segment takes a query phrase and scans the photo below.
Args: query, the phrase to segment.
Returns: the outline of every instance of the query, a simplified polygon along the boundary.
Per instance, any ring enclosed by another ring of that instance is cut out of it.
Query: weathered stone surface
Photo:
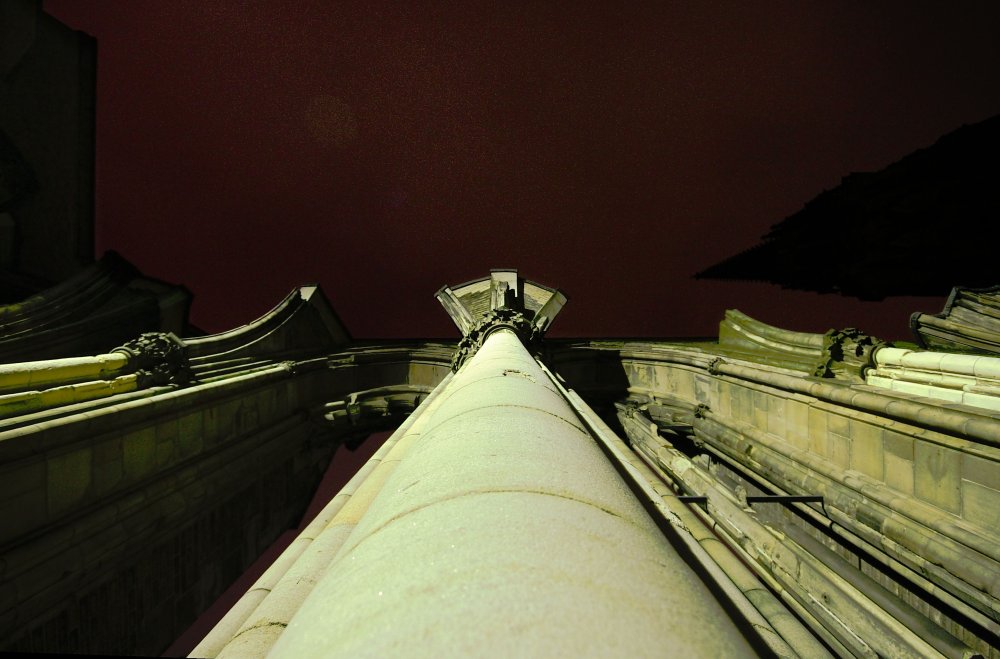
[[[865,383],[882,388],[932,399],[937,401],[955,403],[983,409],[994,413],[1000,411],[1000,358],[989,356],[916,351],[891,348],[881,348],[874,355],[874,367],[866,370]]]
[[[105,397],[8,418],[0,428],[0,471],[7,472],[0,487],[10,491],[0,506],[5,521],[0,530],[1,589],[13,597],[0,612],[3,649],[157,654],[280,533],[297,522],[328,460],[343,435],[312,420],[328,397],[347,396],[358,379],[385,385],[407,384],[412,358],[421,360],[417,377],[425,383],[448,372],[449,349],[408,345],[404,349],[362,348],[357,377],[339,378],[347,337],[318,289],[299,289],[270,314],[244,329],[179,344],[192,359],[193,379]],[[139,591],[149,601],[133,601]],[[145,359],[128,352],[128,359]]]
[[[91,485],[92,448],[85,447],[49,456],[47,461],[48,471],[47,475],[48,491],[48,515],[54,519],[84,500]]]
[[[918,497],[956,514],[961,513],[961,457],[957,452],[925,442],[916,442],[914,448],[914,493]]]
[[[496,332],[454,378],[422,435],[387,481],[325,575],[273,647],[274,654],[422,653],[489,651],[501,656],[522,651],[587,653],[603,647],[618,653],[654,652],[665,647],[706,654],[747,652],[740,638],[725,631],[709,637],[692,634],[690,620],[712,614],[720,625],[725,615],[702,613],[715,602],[683,567],[565,403],[511,332]],[[629,559],[607,560],[625,551]]]
[[[998,528],[991,510],[1000,460],[1000,419],[990,411],[920,395],[812,377],[792,369],[738,359],[706,342],[683,344],[608,341],[586,343],[591,351],[614,351],[628,380],[619,394],[648,412],[668,441],[680,429],[679,445],[687,447],[684,428],[673,424],[678,412],[663,410],[688,408],[695,418],[692,449],[712,449],[706,456],[721,460],[717,478],[730,469],[750,475],[741,487],[774,486],[792,493],[825,493],[820,523],[847,530],[827,540],[848,556],[869,555],[881,565],[898,560],[920,578],[908,579],[905,572],[876,573],[880,582],[917,610],[919,625],[938,625],[986,656],[995,656],[990,636],[967,626],[962,616],[970,616],[992,630],[990,618],[1000,612],[993,576],[1000,568],[1000,554],[995,551]],[[969,372],[966,377],[987,378],[988,364],[977,366],[968,357],[884,348],[886,355],[906,353],[906,367],[936,377]],[[683,396],[674,384],[706,377]],[[935,599],[942,590],[954,595],[945,606]],[[924,577],[934,584],[935,591],[920,585]],[[560,352],[550,349],[558,368]],[[579,342],[570,349],[579,355]],[[942,384],[927,381],[931,389]]]
[[[975,482],[962,480],[961,485],[962,513],[964,518],[988,528],[1000,528],[1000,490],[986,487]]]
[[[883,437],[883,430],[876,425],[851,420],[850,424],[851,450],[851,457],[850,468],[865,474],[878,481],[885,481],[885,469]]]
[[[0,420],[1,552],[5,570],[0,579],[0,620],[13,648],[157,652],[274,537],[294,521],[333,446],[370,430],[405,422],[448,372],[452,346],[446,343],[352,342],[316,288],[297,289],[273,311],[242,329],[185,342],[192,379],[23,413]],[[989,363],[916,351],[904,355],[907,368],[939,380],[906,382],[931,389],[887,390],[737,355],[705,340],[691,343],[555,341],[539,347],[563,378],[603,412],[622,400],[649,417],[660,435],[654,451],[640,454],[662,467],[661,449],[687,451],[675,465],[696,465],[733,504],[765,519],[780,505],[753,499],[770,491],[823,496],[823,502],[784,511],[806,529],[829,529],[821,541],[887,588],[892,597],[875,597],[861,581],[844,587],[817,623],[806,608],[770,613],[795,617],[832,647],[892,649],[929,643],[946,655],[987,648],[1000,603],[997,507],[1000,494],[1000,422],[988,411],[926,397],[965,369],[978,386],[993,375]],[[510,539],[497,524],[484,534],[506,548],[544,534],[570,518],[583,520],[587,539],[557,542],[560,561],[578,560],[584,573],[620,549],[627,531],[566,509],[545,518],[550,496],[525,483],[559,483],[567,506],[594,506],[606,478],[574,464],[587,452],[557,439],[567,433],[585,438],[594,428],[579,411],[545,414],[564,400],[553,380],[535,368],[506,367],[449,395],[447,419],[430,415],[398,453],[373,472],[367,489],[337,514],[307,564],[291,561],[288,572],[273,584],[275,596],[256,619],[249,610],[230,652],[235,657],[271,644],[335,556],[380,555],[365,537],[390,537],[396,524],[382,496],[414,504],[405,518],[418,523],[427,515],[427,564],[449,552],[431,547],[450,522],[467,533],[480,505],[465,505],[481,494],[518,513]],[[384,584],[382,598],[357,609],[371,613],[351,626],[351,635],[402,610],[412,624],[441,612],[393,578]],[[470,309],[525,303],[543,309],[545,288],[519,294],[508,272],[455,297]],[[609,581],[594,609],[605,620],[630,610],[629,599],[658,587],[654,560],[639,575]],[[855,615],[854,606],[890,636],[852,640],[836,636],[836,615]],[[708,530],[702,539],[720,570],[750,545],[724,545]],[[823,571],[834,567],[821,561],[797,583],[811,597],[822,597]],[[775,553],[803,546],[780,524],[762,546]],[[661,595],[649,595],[634,616],[670,617]],[[684,508],[707,524],[729,524],[712,501],[706,508]],[[392,565],[374,562],[373,572],[343,573],[368,585],[385,578]],[[590,596],[570,587],[545,610],[573,606]],[[477,478],[496,480],[493,490],[448,499]],[[442,459],[454,465],[425,479],[404,475],[404,464],[425,472]],[[244,628],[272,618],[279,624],[250,633]],[[619,501],[635,503],[636,491],[618,489]],[[462,582],[445,575],[435,581],[444,589]],[[413,528],[398,527],[400,537],[414,543]],[[549,597],[550,582],[527,580]],[[445,499],[443,522],[430,509]],[[511,583],[497,581],[498,592],[516,592]],[[478,430],[464,424],[481,416],[485,424]],[[675,493],[657,480],[661,498]],[[495,315],[488,320],[501,325],[512,320]],[[628,510],[605,503],[621,517]],[[503,550],[486,564],[502,563]],[[798,559],[819,560],[812,550]],[[91,387],[86,378],[70,386]]]

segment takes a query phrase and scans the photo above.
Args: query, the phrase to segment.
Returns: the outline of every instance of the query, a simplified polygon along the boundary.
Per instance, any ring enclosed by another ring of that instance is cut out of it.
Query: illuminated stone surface
[[[389,443],[300,536],[195,650],[194,656],[409,654],[592,654],[729,656],[734,654],[932,656],[997,656],[1000,575],[1000,424],[994,408],[995,357],[894,348],[857,332],[789,333],[735,313],[727,315],[720,342],[541,339],[566,296],[505,271],[437,294],[465,336],[458,344],[435,342],[366,343],[352,339],[316,287],[302,287],[253,323],[218,335],[174,340],[146,336],[110,353],[0,366],[0,594],[0,623],[6,649],[154,654],[163,650],[277,535],[296,523],[331,453],[377,430],[399,428]],[[800,503],[779,503],[776,495],[807,497]]]
[[[654,656],[663,651],[685,655],[714,656],[748,654],[751,649],[710,592],[653,523],[558,392],[511,331],[495,331],[440,395],[443,401],[423,428],[422,435],[395,471],[273,649],[274,656],[440,655],[549,656],[556,653],[579,655]],[[698,634],[698,622],[707,619],[719,620],[716,634]]]

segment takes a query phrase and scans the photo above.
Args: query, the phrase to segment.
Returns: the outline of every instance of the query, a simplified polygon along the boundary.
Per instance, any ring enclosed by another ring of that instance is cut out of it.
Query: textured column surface
[[[752,654],[751,648],[712,594],[656,527],[551,381],[510,330],[495,330],[441,393],[441,399],[407,453],[274,646],[273,656],[575,656],[735,656]]]

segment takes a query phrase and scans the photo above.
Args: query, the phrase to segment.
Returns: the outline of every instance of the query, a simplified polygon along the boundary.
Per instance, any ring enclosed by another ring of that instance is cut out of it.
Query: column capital
[[[459,343],[455,354],[452,360],[452,368],[456,372],[465,361],[477,352],[491,333],[500,329],[508,329],[514,332],[529,350],[537,347],[543,334],[522,312],[509,309],[498,309],[486,312],[483,316],[463,338]]]
[[[522,278],[514,269],[493,269],[489,276],[452,287],[445,286],[437,292],[436,296],[463,335],[452,362],[455,371],[480,348],[487,335],[496,329],[505,328],[515,332],[527,347],[535,347],[568,299],[559,290]]]

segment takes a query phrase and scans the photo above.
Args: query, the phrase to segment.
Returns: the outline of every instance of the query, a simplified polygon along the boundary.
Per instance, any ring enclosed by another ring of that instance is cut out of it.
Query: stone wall
[[[624,343],[617,355],[629,386],[625,396],[664,431],[668,440],[676,431],[694,440],[693,453],[707,452],[712,461],[735,470],[729,480],[754,495],[762,483],[768,492],[823,496],[823,504],[811,506],[825,523],[842,530],[842,539],[818,532],[792,511],[787,515],[836,550],[847,561],[922,615],[930,628],[938,626],[986,655],[995,656],[996,625],[991,620],[998,610],[998,591],[994,577],[1000,570],[1000,446],[996,413],[988,410],[866,385],[808,376],[796,371],[714,355],[708,348]],[[583,368],[576,376],[587,379]]]
[[[324,370],[295,375],[280,368],[238,382],[166,392],[79,418],[68,417],[48,428],[29,427],[30,432],[11,431],[0,441],[3,463],[3,591],[9,595],[2,621],[8,650],[152,653],[161,651],[284,530],[296,526],[337,443],[308,419],[307,411],[324,389]]]
[[[284,531],[297,526],[336,447],[367,433],[386,429],[407,416],[424,392],[448,374],[453,347],[446,344],[354,344],[317,286],[298,288],[257,321],[222,334],[191,339],[149,333],[107,354],[2,365],[0,376],[0,650],[159,654]],[[377,411],[379,399],[391,414],[367,415],[362,426],[353,416],[334,422],[324,414],[327,403],[354,400],[363,393],[382,389],[387,394],[368,405]]]

